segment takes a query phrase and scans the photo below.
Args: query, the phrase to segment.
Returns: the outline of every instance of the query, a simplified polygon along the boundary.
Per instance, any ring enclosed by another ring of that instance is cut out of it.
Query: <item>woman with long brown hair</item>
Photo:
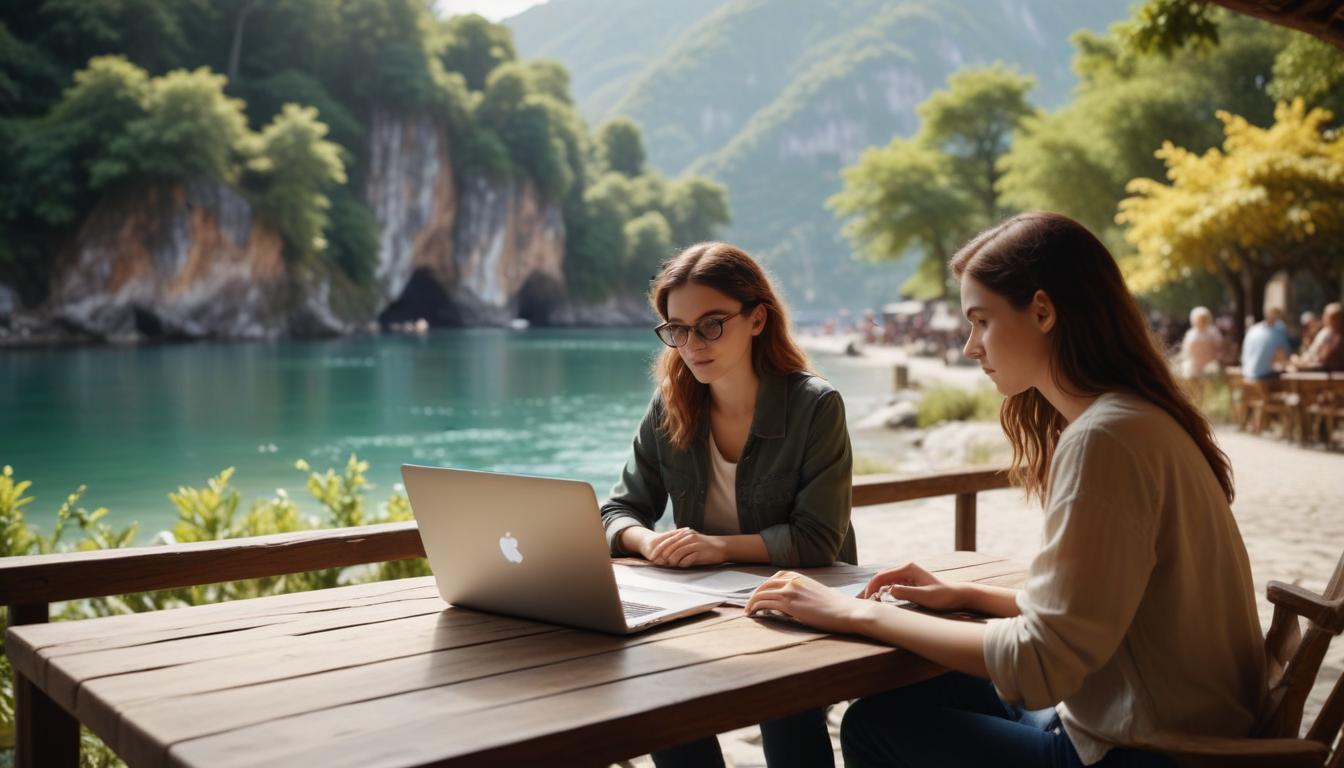
[[[809,372],[809,360],[790,335],[787,310],[760,266],[738,247],[712,241],[690,247],[664,265],[649,298],[663,322],[654,330],[666,347],[653,366],[656,391],[634,439],[632,454],[601,513],[613,556],[639,555],[660,566],[683,567],[727,562],[773,564],[782,567],[826,566],[858,560],[851,520],[852,455],[841,397],[827,382]],[[834,763],[823,710],[762,724],[764,750],[769,766],[820,766]],[[653,755],[658,767],[723,765],[717,740],[712,737]],[[660,533],[652,530],[671,498],[674,528]]]
[[[919,653],[953,671],[926,682],[858,701],[846,714],[841,737],[847,766],[1167,766],[1175,763],[1152,749],[1165,735],[1244,736],[1251,733],[1266,693],[1266,665],[1248,558],[1231,509],[1232,471],[1205,418],[1184,396],[1155,344],[1111,254],[1086,228],[1062,215],[1039,212],[1018,215],[972,239],[951,261],[971,331],[965,349],[1006,397],[1000,419],[1013,448],[1012,477],[1045,508],[1043,547],[1032,561],[1023,590],[943,582],[913,564],[878,573],[858,599],[844,596],[788,571],[775,575],[753,595],[747,611],[779,611],[829,631],[858,633]],[[985,625],[907,611],[880,601],[884,595],[935,609],[967,609],[994,617]]]

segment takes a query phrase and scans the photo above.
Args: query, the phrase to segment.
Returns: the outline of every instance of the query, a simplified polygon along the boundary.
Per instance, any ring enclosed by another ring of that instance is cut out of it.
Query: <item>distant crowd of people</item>
[[[1287,371],[1344,371],[1344,307],[1337,301],[1326,306],[1319,317],[1314,312],[1303,312],[1299,321],[1300,335],[1294,338],[1285,323],[1283,308],[1267,307],[1263,320],[1249,324],[1239,348],[1224,329],[1220,330],[1210,309],[1200,306],[1190,312],[1190,327],[1180,343],[1179,362],[1181,375],[1187,379],[1200,379],[1216,371],[1220,365],[1239,364],[1243,379],[1250,381],[1275,378]]]

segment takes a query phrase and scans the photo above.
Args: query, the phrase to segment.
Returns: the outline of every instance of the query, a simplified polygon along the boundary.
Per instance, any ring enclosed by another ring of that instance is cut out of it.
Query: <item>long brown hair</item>
[[[689,247],[665,263],[650,292],[650,302],[660,317],[666,322],[668,298],[671,291],[690,282],[715,289],[751,307],[766,307],[765,329],[752,340],[751,360],[757,374],[783,374],[812,369],[808,358],[791,336],[787,308],[777,296],[767,274],[750,256],[737,247],[722,242],[704,242]],[[661,426],[674,447],[686,451],[695,436],[698,422],[708,403],[709,387],[697,380],[675,349],[667,348],[655,360],[651,373],[661,392],[664,406]]]
[[[1116,390],[1127,391],[1160,406],[1184,428],[1204,456],[1230,503],[1235,495],[1229,459],[1216,444],[1208,421],[1178,386],[1114,260],[1104,245],[1082,225],[1061,214],[1029,211],[1015,216],[976,236],[951,259],[950,268],[958,280],[967,274],[1020,310],[1028,306],[1037,290],[1045,291],[1054,304],[1057,317],[1050,334],[1050,371],[1054,385],[1077,396],[1088,396]],[[1032,497],[1045,502],[1050,464],[1066,419],[1034,387],[1004,400],[999,417],[1014,450],[1010,475]]]

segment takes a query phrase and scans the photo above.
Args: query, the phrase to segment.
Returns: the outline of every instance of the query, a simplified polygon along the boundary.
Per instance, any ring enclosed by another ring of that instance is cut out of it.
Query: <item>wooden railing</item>
[[[7,605],[9,626],[48,622],[52,602],[159,590],[424,557],[424,550],[414,521],[348,528],[328,529],[207,542],[0,558],[0,605]],[[853,486],[854,507],[948,496],[955,497],[954,549],[975,550],[977,493],[1010,486],[1003,469],[968,469],[911,477],[877,475],[856,477]],[[78,721],[16,672],[14,684],[16,708],[16,766],[72,765],[70,750],[78,751]]]

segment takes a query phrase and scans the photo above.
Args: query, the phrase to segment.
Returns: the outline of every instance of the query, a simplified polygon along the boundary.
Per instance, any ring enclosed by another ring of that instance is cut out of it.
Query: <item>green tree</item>
[[[378,252],[378,225],[375,215],[365,202],[350,192],[348,187],[342,187],[333,192],[330,217],[326,233],[328,244],[327,259],[341,269],[358,285],[372,285],[377,262]]]
[[[145,118],[150,87],[148,74],[119,55],[93,58],[87,68],[75,74],[74,82],[51,112],[19,131],[15,139],[15,197],[6,206],[12,213],[23,204],[21,200],[27,197],[39,221],[55,226],[63,226],[73,221],[88,205],[94,195],[123,164],[115,155],[113,148],[133,124]]]
[[[535,90],[539,93],[567,105],[572,105],[572,100],[570,94],[570,77],[568,71],[558,61],[534,59],[524,63]]]
[[[887,147],[867,149],[856,164],[843,170],[844,189],[827,202],[837,216],[848,219],[843,231],[863,257],[876,261],[900,259],[913,250],[922,256],[915,274],[902,288],[903,292],[922,298],[952,297],[946,265],[957,243],[973,232],[980,214],[973,199],[955,183],[952,159],[919,141],[896,138]]]
[[[259,177],[260,192],[255,196],[259,212],[280,231],[297,256],[307,258],[323,252],[326,247],[325,232],[330,201],[326,194],[328,187],[345,183],[344,168],[337,145],[325,139],[328,128],[317,119],[317,109],[288,104],[260,134],[258,155],[249,164],[250,170]]]
[[[1262,125],[1272,121],[1273,101],[1264,93],[1277,55],[1285,43],[1285,32],[1251,19],[1231,18],[1221,21],[1218,45],[1177,48],[1168,56],[1134,52],[1122,24],[1103,36],[1081,31],[1072,38],[1077,51],[1073,65],[1080,79],[1074,100],[1055,112],[1025,121],[1009,152],[1002,158],[999,188],[1003,203],[1017,209],[1051,209],[1074,217],[1092,229],[1119,255],[1130,249],[1113,216],[1131,178],[1162,176],[1165,166],[1153,153],[1167,140],[1200,153],[1222,140],[1217,123],[1208,118],[1222,108]]]
[[[263,125],[281,111],[286,103],[293,103],[314,107],[320,120],[329,126],[331,139],[341,145],[354,156],[363,152],[366,135],[365,127],[345,105],[335,98],[317,78],[300,70],[288,69],[254,80],[247,81],[239,87],[239,93],[245,100],[250,123],[257,126]]]
[[[431,22],[425,5],[417,0],[340,0],[340,17],[329,48],[331,55],[324,58],[325,67],[321,80],[332,87],[345,104],[364,110],[371,103],[384,103],[412,109],[426,107],[434,101],[436,87],[431,62],[433,55],[428,29]]]
[[[645,157],[639,127],[627,118],[616,118],[604,124],[597,134],[596,145],[600,163],[604,169],[622,174],[628,177],[637,177],[644,171]]]
[[[696,243],[715,239],[721,230],[731,222],[731,214],[726,186],[705,177],[691,176],[679,179],[667,186],[665,209],[667,219],[672,228],[672,241],[680,248]]]
[[[1130,282],[1138,290],[1149,290],[1185,280],[1196,271],[1219,275],[1236,301],[1240,316],[1260,313],[1265,283],[1276,270],[1310,270],[1324,285],[1340,285],[1344,267],[1344,141],[1325,128],[1332,116],[1322,109],[1307,110],[1303,101],[1278,105],[1274,125],[1263,129],[1225,111],[1218,114],[1225,136],[1222,146],[1198,154],[1167,143],[1157,154],[1166,164],[1167,183],[1141,177],[1128,185],[1132,196],[1122,201],[1119,219],[1130,226],[1125,236],[1138,252],[1122,262]]]
[[[632,292],[647,288],[652,279],[656,277],[663,261],[672,255],[671,228],[663,215],[655,211],[649,211],[627,222],[624,226],[624,233],[626,261],[626,284]]]
[[[950,158],[952,178],[979,206],[985,224],[997,221],[1006,211],[999,203],[997,185],[1001,172],[997,163],[1010,147],[1013,135],[1022,122],[1036,112],[1025,97],[1034,86],[1034,79],[1016,73],[1000,65],[990,67],[962,70],[948,77],[948,89],[934,92],[916,108],[922,121],[919,140],[943,152]]]
[[[1344,51],[1330,44],[1303,33],[1292,33],[1290,41],[1277,55],[1273,67],[1273,79],[1268,88],[1269,95],[1278,100],[1290,101],[1301,97],[1306,103],[1331,109],[1337,118],[1344,114]]]
[[[470,89],[480,91],[485,89],[488,77],[499,65],[517,60],[511,31],[505,26],[493,23],[476,13],[452,17],[441,24],[442,45],[438,53],[439,59],[447,70],[461,73]]]
[[[573,295],[581,300],[594,301],[605,299],[624,283],[622,265],[626,263],[625,223],[628,219],[628,207],[610,185],[595,185],[586,191],[576,203],[572,204],[566,216],[567,235],[565,267],[566,281]]]
[[[151,81],[145,101],[145,114],[129,122],[123,134],[111,140],[109,156],[92,168],[92,185],[96,189],[133,175],[182,180],[205,177],[228,182],[236,181],[239,155],[249,134],[242,101],[224,95],[225,78],[202,68],[194,71],[176,70]]]

